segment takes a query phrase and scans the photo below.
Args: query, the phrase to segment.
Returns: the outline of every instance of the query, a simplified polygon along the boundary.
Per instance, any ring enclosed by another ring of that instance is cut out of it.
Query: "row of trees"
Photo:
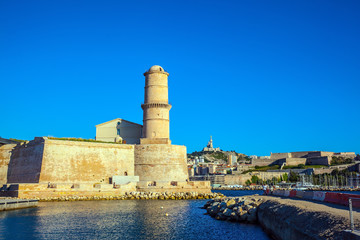
[[[333,156],[331,161],[331,165],[335,165],[350,164],[354,162],[355,160],[351,158],[338,157],[334,156]]]
[[[278,178],[276,177],[271,178],[273,179],[264,180],[255,175],[252,176],[251,179],[247,180],[245,183],[246,185],[250,185],[254,183],[254,184],[261,185],[268,184],[266,185],[272,184],[276,184],[280,182],[285,181],[287,182],[289,179],[288,180],[288,176],[286,173],[284,174]]]
[[[312,183],[314,185],[329,187],[349,187],[360,186],[360,178],[356,172],[351,172],[347,169],[343,170],[334,169],[330,174],[323,174],[305,175],[302,177],[297,173],[291,170],[289,174],[283,174],[280,178],[273,177],[272,179],[264,180],[255,175],[245,182],[247,186],[248,185],[255,184],[261,185],[266,184],[276,184],[280,182],[284,182],[295,183],[303,180],[306,182]]]

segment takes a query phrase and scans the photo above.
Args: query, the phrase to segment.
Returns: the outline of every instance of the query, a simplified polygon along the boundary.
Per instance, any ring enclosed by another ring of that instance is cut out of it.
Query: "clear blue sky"
[[[0,0],[0,137],[32,140],[36,136],[95,138],[95,125],[118,117],[142,124],[142,111],[140,105],[143,100],[144,80],[143,73],[153,65],[161,65],[169,74],[169,97],[173,107],[170,112],[171,124],[171,139],[174,144],[186,145],[189,152],[202,149],[212,134],[214,141],[214,146],[247,154],[268,155],[272,152],[311,150],[340,151],[360,151],[360,1],[249,1],[72,1],[15,1]]]

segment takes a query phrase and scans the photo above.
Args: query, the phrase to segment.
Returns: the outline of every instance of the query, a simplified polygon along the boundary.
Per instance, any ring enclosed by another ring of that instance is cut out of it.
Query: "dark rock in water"
[[[218,220],[225,220],[228,218],[222,213],[218,213],[215,218]]]
[[[207,210],[210,216],[215,217],[220,211],[220,204],[219,202],[215,202],[215,203],[207,208]]]
[[[228,219],[231,215],[232,212],[233,214],[233,211],[231,209],[227,208],[223,211],[224,216],[228,217]]]
[[[226,204],[228,208],[232,209],[232,208],[236,206],[236,202],[235,199],[230,199]]]
[[[236,197],[238,198],[231,198],[215,199],[207,202],[203,207],[207,209],[207,213],[211,216],[219,220],[225,220],[241,222],[253,223],[257,223],[257,207],[261,204],[262,200],[257,199],[250,197],[240,197],[242,198]]]
[[[207,203],[202,207],[200,208],[205,209],[208,207],[213,203],[214,203],[214,200],[209,200],[211,201],[207,201]]]
[[[226,202],[221,202],[220,205],[220,211],[223,212],[227,207]]]

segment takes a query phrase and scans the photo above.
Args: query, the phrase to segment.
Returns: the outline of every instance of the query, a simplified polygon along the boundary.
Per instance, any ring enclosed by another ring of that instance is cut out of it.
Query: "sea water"
[[[110,201],[89,201],[67,202],[40,202],[37,208],[0,212],[0,239],[215,239],[253,239],[260,240],[269,238],[259,225],[244,224],[235,222],[220,221],[203,214],[207,211],[199,208],[205,204],[207,200],[114,200]],[[243,193],[234,190],[233,195],[246,195],[254,193],[247,191]]]

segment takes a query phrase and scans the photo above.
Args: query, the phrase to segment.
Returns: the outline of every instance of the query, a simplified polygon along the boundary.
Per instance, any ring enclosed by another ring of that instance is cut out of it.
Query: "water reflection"
[[[261,229],[257,226],[222,221],[218,221],[204,214],[205,210],[198,208],[204,204],[206,200],[184,200],[172,201],[150,200],[124,200],[122,201],[95,201],[73,202],[62,202],[40,203],[38,208],[20,210],[4,212],[0,212],[0,239],[7,239],[120,239],[269,239]]]

